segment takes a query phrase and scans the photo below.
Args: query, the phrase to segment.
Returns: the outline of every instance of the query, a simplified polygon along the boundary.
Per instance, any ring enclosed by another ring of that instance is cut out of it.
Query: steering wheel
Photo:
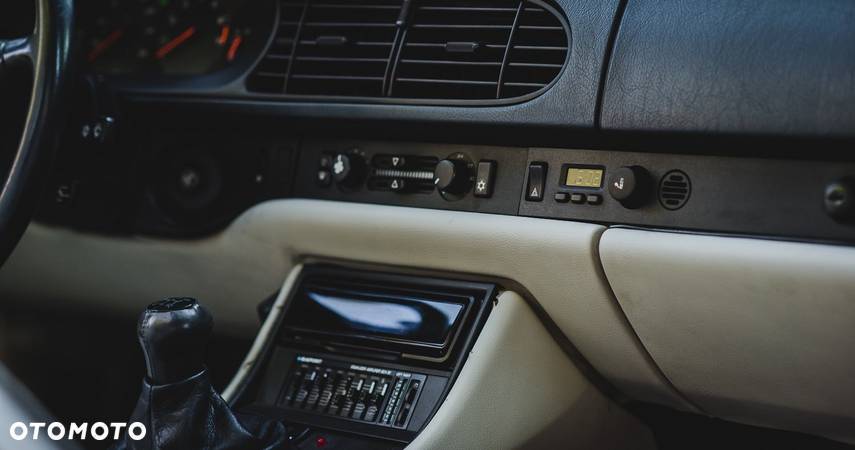
[[[72,0],[35,0],[35,26],[31,35],[17,39],[0,40],[0,84],[9,78],[3,76],[10,70],[30,70],[33,80],[22,131],[0,191],[0,266],[6,260],[18,242],[31,218],[55,147],[58,140],[63,111],[62,95],[67,78],[73,20]],[[29,448],[75,448],[74,442],[53,442],[32,439],[17,441],[11,439],[7,428],[16,421],[45,421],[50,417],[35,398],[0,363],[0,428],[0,447]],[[0,98],[0,117],[7,121],[12,112],[8,110],[10,102]],[[14,8],[4,4],[0,9],[3,13]]]
[[[0,191],[0,265],[4,263],[20,239],[33,214],[52,155],[58,140],[63,111],[62,96],[68,75],[69,58],[73,23],[73,0],[35,0],[35,26],[32,34],[24,38],[0,40],[0,83],[4,80],[4,72],[30,68],[33,80],[22,133]],[[8,110],[10,102],[0,100],[0,117],[8,117],[12,112]],[[9,5],[3,5],[0,10],[10,10]]]

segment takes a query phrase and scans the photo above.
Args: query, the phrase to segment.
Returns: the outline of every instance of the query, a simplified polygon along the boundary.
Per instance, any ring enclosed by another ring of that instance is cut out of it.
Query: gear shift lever
[[[205,350],[213,327],[213,317],[193,298],[169,298],[149,305],[142,314],[138,323],[138,337],[145,357],[146,371],[141,393],[129,422],[142,422],[146,428],[146,436],[137,442],[126,436],[113,447],[118,450],[168,450],[203,449],[216,450],[237,449],[276,450],[290,448],[285,428],[281,423],[257,416],[236,414],[211,385],[204,363]]]
[[[204,369],[205,350],[213,327],[213,319],[210,313],[193,298],[167,298],[148,306],[141,316],[138,325],[138,337],[145,358],[147,377],[152,384],[161,385],[181,381],[199,373]]]

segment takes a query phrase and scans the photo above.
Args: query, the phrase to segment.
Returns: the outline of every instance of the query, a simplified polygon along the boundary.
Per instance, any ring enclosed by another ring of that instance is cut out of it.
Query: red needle
[[[216,42],[217,42],[218,45],[225,45],[225,44],[228,39],[230,31],[230,27],[227,25],[223,25],[221,28],[221,32]]]
[[[237,51],[242,41],[242,37],[238,34],[233,40],[227,52],[226,58],[228,62],[232,62],[235,59]]]
[[[89,62],[93,62],[102,54],[107,50],[120,39],[123,34],[123,29],[117,29],[112,32],[104,39],[97,44],[88,54],[87,59]]]
[[[165,44],[156,51],[155,54],[156,59],[162,59],[168,54],[191,37],[195,33],[196,29],[194,26],[191,26],[170,41]]]

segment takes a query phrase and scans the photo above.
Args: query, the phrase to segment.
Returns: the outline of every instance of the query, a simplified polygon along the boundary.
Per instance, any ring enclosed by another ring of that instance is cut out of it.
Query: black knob
[[[628,167],[622,167],[614,171],[611,175],[609,181],[608,189],[611,196],[625,207],[631,209],[639,208],[645,204],[651,197],[653,183],[649,172],[641,166],[630,166]]]
[[[333,160],[332,169],[333,178],[337,184],[350,187],[354,187],[362,182],[366,169],[366,163],[363,157],[354,153],[349,154],[341,153],[335,156]]]
[[[824,206],[828,214],[835,220],[843,222],[852,220],[855,216],[855,180],[847,177],[841,180],[830,183],[826,187],[824,195]]]
[[[168,298],[149,305],[140,317],[138,325],[138,337],[144,354],[148,380],[155,385],[169,384],[186,379],[201,372],[204,368],[205,351],[213,325],[213,319],[210,313],[194,299],[184,297],[180,298]]]
[[[469,179],[469,172],[467,162],[463,160],[449,159],[445,159],[436,164],[434,176],[434,184],[440,192],[452,194],[461,194],[465,193],[468,187]]]

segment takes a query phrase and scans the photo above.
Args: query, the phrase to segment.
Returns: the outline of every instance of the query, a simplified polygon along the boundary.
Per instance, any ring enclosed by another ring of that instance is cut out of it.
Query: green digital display
[[[595,188],[601,188],[604,170],[599,168],[579,167],[574,167],[570,166],[567,170],[565,185],[572,187]]]

